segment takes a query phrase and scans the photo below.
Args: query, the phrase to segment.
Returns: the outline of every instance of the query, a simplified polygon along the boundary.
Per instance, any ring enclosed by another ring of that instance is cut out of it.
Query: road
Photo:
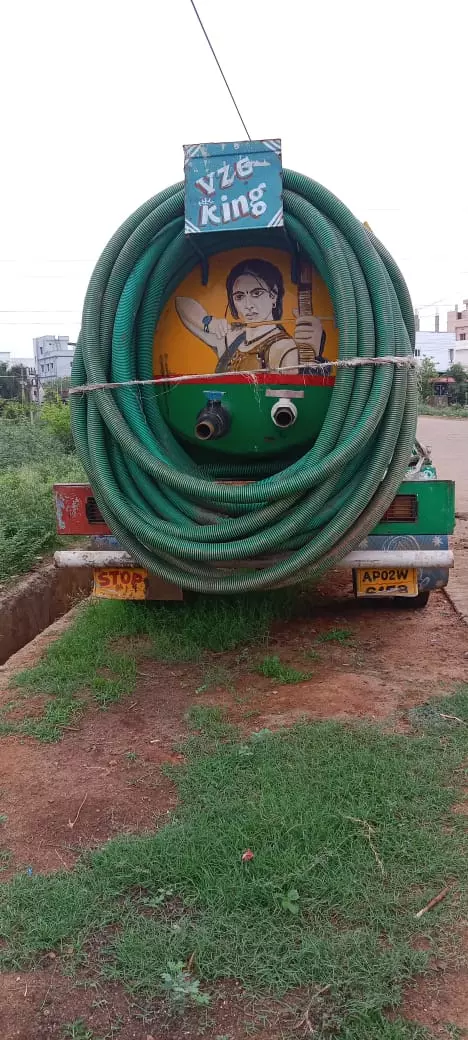
[[[454,480],[456,487],[456,508],[459,513],[468,513],[468,420],[442,419],[435,417],[421,416],[418,423],[418,437],[424,445],[430,445],[432,457],[440,477]],[[468,623],[468,521],[458,519],[454,538],[455,568],[451,575],[447,591],[453,605],[461,617]]]
[[[440,477],[454,480],[456,484],[456,505],[457,511],[468,512],[468,420],[445,419],[429,416],[420,416],[418,423],[418,436],[423,445],[431,447],[432,457]]]

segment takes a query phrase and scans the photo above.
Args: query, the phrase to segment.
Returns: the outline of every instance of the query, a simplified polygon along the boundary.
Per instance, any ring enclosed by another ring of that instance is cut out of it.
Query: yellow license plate
[[[146,600],[148,573],[144,568],[122,568],[98,568],[94,570],[94,595],[98,597],[126,600]]]
[[[393,567],[387,569],[383,568],[377,569],[372,568],[356,570],[356,592],[358,597],[364,597],[368,598],[385,596],[390,597],[398,596],[414,597],[418,595],[417,568]]]

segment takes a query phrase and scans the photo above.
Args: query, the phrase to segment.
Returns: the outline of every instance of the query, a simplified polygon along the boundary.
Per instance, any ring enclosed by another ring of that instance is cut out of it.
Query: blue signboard
[[[185,234],[205,232],[222,231],[283,226],[281,141],[277,139],[231,143],[184,145],[185,169]]]

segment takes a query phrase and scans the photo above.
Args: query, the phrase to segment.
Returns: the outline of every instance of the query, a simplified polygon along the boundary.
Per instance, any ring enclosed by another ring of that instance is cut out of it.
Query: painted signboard
[[[281,142],[278,138],[269,140],[188,145],[184,146],[185,188],[185,231],[187,235],[197,233],[283,226]]]
[[[158,404],[171,428],[186,446],[213,454],[256,457],[294,451],[315,441],[325,417],[336,377],[333,363],[338,353],[338,334],[328,289],[316,270],[307,261],[291,263],[291,255],[286,249],[257,246],[229,248],[211,256],[204,276],[198,263],[180,283],[164,307],[154,337],[154,376],[194,376],[192,380],[158,390]],[[198,439],[197,421],[206,406],[219,406],[229,413],[229,428],[207,446]],[[298,418],[289,429],[280,429],[271,418],[276,399],[292,399]]]
[[[316,270],[307,262],[300,262],[297,283],[291,281],[291,259],[289,253],[279,249],[265,248],[261,250],[251,246],[220,253],[210,259],[208,282],[203,285],[198,264],[178,287],[167,303],[159,322],[154,341],[154,375],[173,375],[216,372],[244,373],[264,371],[268,381],[291,379],[320,386],[333,384],[335,375],[328,364],[338,356],[338,334],[334,321],[333,308],[327,288]],[[307,364],[315,362],[323,363],[323,373],[316,367],[307,372]]]

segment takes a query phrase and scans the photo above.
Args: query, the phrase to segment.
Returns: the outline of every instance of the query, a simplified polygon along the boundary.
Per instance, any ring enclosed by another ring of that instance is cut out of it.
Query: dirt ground
[[[64,1040],[63,1023],[82,1019],[95,1036],[107,1040],[182,1040],[203,1037],[207,1040],[245,1040],[248,1036],[260,1040],[279,1040],[284,1037],[304,1036],[300,1014],[308,1003],[307,994],[297,993],[295,1009],[282,1001],[256,1000],[246,995],[236,983],[221,984],[216,991],[216,1007],[185,1014],[181,1022],[178,1016],[159,1022],[149,1008],[139,1004],[126,994],[120,985],[109,983],[102,985],[100,980],[84,975],[78,981],[64,979],[57,967],[58,962],[50,961],[48,965],[33,972],[4,974],[0,994],[0,1036],[5,1040]],[[236,1022],[243,1023],[238,1029]],[[82,1032],[77,1039],[82,1040]]]
[[[279,653],[282,661],[311,674],[311,678],[296,685],[280,685],[255,673],[255,659],[234,653],[209,656],[203,664],[227,669],[233,676],[232,685],[203,689],[202,666],[157,664],[146,657],[140,662],[138,683],[132,695],[104,711],[92,707],[58,744],[44,745],[27,738],[6,737],[0,740],[0,811],[7,816],[1,835],[3,846],[12,851],[11,871],[3,873],[2,880],[18,871],[49,872],[73,867],[80,853],[124,832],[141,832],[162,824],[176,802],[175,789],[160,767],[180,759],[178,745],[188,735],[185,714],[193,704],[220,705],[243,730],[275,729],[305,718],[370,719],[393,729],[408,729],[408,710],[468,679],[468,630],[442,592],[433,594],[426,610],[355,602],[348,578],[335,576],[311,599],[307,617],[274,626],[267,653]],[[259,1030],[259,1012],[236,985],[219,986],[215,1008],[208,1009],[206,1022],[158,1023],[120,987],[85,974],[71,979],[64,975],[64,958],[47,952],[36,971],[0,973],[0,1040],[60,1040],[64,1024],[83,1017],[96,1036],[121,1040],[180,1040],[201,1034],[233,1040],[250,1035],[245,1026],[250,1016],[257,1040],[304,1033],[278,1006],[260,1009],[276,1023]],[[429,1027],[436,1036],[449,1038],[442,1023],[450,1022],[468,1034],[468,973],[463,967],[456,971],[439,962],[429,979],[417,982],[407,991],[402,1013]],[[467,425],[423,418],[419,436],[432,445],[441,476],[458,478],[457,508],[467,509],[468,481],[465,471]],[[40,638],[17,657],[12,667],[20,669],[35,662],[50,636]],[[332,628],[349,629],[353,638],[343,643],[319,641],[321,635]],[[11,698],[6,686],[12,669],[0,669],[0,700]],[[316,662],[307,655],[314,648],[321,657]],[[57,635],[65,622],[53,627]]]
[[[221,686],[201,691],[199,664],[165,665],[143,658],[135,693],[104,711],[91,707],[77,725],[67,731],[59,744],[45,745],[28,738],[5,737],[1,742],[0,771],[1,810],[8,817],[2,828],[2,842],[13,854],[10,873],[23,870],[54,871],[72,867],[81,852],[123,832],[145,831],[163,823],[176,801],[172,782],[160,772],[162,764],[179,760],[178,743],[188,734],[184,715],[193,704],[222,705],[230,719],[247,732],[267,727],[273,730],[302,718],[367,718],[401,730],[408,726],[407,711],[468,677],[468,627],[460,621],[443,593],[434,593],[426,610],[355,602],[348,578],[338,577],[339,588],[330,585],[312,597],[306,618],[275,625],[267,652],[280,654],[281,660],[313,674],[309,680],[293,685],[281,685],[252,671],[256,662],[233,653],[212,655],[204,663],[226,668],[234,676],[232,688]],[[118,1040],[163,1036],[138,1021],[122,989],[84,978],[80,990],[57,969],[57,961],[51,954],[35,972],[0,975],[0,1035],[3,1040],[28,1040],[62,1036],[60,1024],[82,1016],[99,1036],[109,1033],[109,1017],[123,1019]],[[450,1020],[468,1028],[468,1003],[449,974],[441,977],[439,991],[424,983],[408,995],[408,1015],[435,1028],[438,1022]],[[224,1011],[222,1000],[217,1002],[216,1021],[207,1034],[233,1037],[233,1002],[241,1000],[230,988]],[[353,637],[343,644],[317,641],[332,628],[348,629]],[[38,640],[37,649],[27,650],[28,664],[38,656],[45,640]],[[6,690],[8,671],[2,672],[3,697],[11,696]],[[312,648],[321,655],[317,662],[306,655]],[[174,1026],[170,1037],[180,1036]],[[24,654],[17,663],[24,667]]]
[[[247,731],[287,726],[302,718],[367,718],[404,729],[408,709],[468,678],[468,628],[459,621],[443,593],[434,593],[425,611],[354,601],[348,579],[336,576],[341,583],[340,598],[334,598],[327,589],[312,597],[307,617],[274,626],[267,653],[280,655],[282,661],[312,674],[309,680],[285,686],[254,672],[255,661],[239,659],[239,652],[207,655],[201,666],[191,664],[169,665],[147,659],[140,661],[138,685],[132,695],[104,711],[92,706],[75,726],[68,729],[59,744],[42,744],[30,738],[4,737],[1,741],[0,772],[1,810],[9,818],[2,829],[3,842],[13,851],[12,872],[29,868],[41,872],[71,867],[82,850],[97,845],[119,833],[153,828],[175,804],[171,783],[161,772],[161,764],[180,760],[177,744],[188,735],[184,714],[194,704],[222,705],[231,721]],[[207,663],[234,676],[231,689],[221,685],[204,691],[200,685]],[[349,630],[351,637],[346,643],[319,642],[321,634],[335,628]],[[4,688],[0,701],[12,697],[7,688],[8,670],[0,681]],[[320,656],[318,662],[306,656],[314,648]],[[260,648],[256,655],[260,661],[266,650]],[[26,658],[30,665],[34,658],[30,651]],[[25,656],[18,657],[24,668]]]

